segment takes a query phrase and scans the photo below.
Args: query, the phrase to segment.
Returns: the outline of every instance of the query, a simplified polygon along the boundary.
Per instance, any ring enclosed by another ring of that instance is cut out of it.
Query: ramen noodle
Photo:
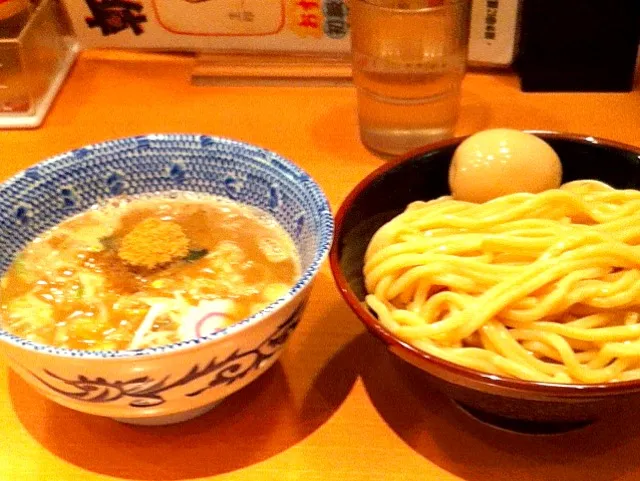
[[[640,191],[618,190],[596,181],[575,181],[537,194],[521,193],[508,195],[478,204],[443,197],[426,202],[413,202],[405,211],[380,228],[371,240],[365,258],[364,273],[367,292],[366,303],[374,311],[382,325],[402,339],[429,354],[463,366],[487,373],[526,380],[556,383],[602,383],[640,378]]]

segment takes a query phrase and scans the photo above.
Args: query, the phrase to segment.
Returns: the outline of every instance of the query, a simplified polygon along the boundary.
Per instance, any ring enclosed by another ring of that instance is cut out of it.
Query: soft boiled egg
[[[492,129],[479,132],[465,139],[455,151],[449,170],[449,184],[453,197],[458,200],[481,203],[504,195],[521,192],[537,193],[560,186],[562,177],[562,167],[558,156],[549,144],[535,135],[512,129]]]

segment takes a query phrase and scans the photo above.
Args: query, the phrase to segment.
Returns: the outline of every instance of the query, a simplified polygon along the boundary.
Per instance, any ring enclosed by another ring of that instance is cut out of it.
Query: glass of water
[[[386,154],[402,154],[417,147],[452,136],[457,121],[460,101],[460,88],[466,65],[469,25],[470,0],[349,0],[351,31],[353,78],[357,93],[359,125],[362,142],[372,150]]]

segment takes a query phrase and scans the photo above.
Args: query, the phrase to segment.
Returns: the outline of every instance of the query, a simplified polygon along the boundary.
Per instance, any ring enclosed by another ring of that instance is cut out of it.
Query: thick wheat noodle
[[[640,191],[618,190],[596,181],[575,181],[539,194],[512,194],[481,204],[468,203],[444,197],[428,202],[416,202],[378,230],[369,244],[363,269],[367,291],[366,302],[383,326],[417,348],[448,361],[484,372],[533,381],[568,383],[602,383],[640,378]]]

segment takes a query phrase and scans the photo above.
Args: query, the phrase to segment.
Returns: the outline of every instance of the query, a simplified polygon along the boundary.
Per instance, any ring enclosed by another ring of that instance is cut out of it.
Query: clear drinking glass
[[[353,77],[357,92],[359,125],[362,142],[370,149],[387,154],[400,154],[423,145],[451,136],[457,120],[460,101],[460,88],[466,66],[469,26],[470,0],[349,0],[352,50]]]

